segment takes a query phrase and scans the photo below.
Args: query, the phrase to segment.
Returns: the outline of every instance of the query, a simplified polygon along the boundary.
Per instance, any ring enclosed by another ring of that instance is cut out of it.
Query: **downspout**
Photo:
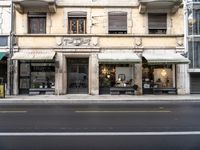
[[[10,39],[9,52],[9,62],[8,66],[9,64],[8,69],[8,80],[9,82],[8,87],[9,85],[8,89],[9,95],[12,95],[13,93],[13,68],[14,70],[13,65],[13,63],[11,57],[12,59],[13,53],[13,4],[12,0],[11,1],[11,15],[10,20],[11,18],[10,22],[11,21],[10,33],[9,37],[10,35]]]
[[[182,1],[184,2],[184,8],[183,6],[184,10],[184,44],[185,50],[184,48],[184,53],[187,54],[187,58],[189,58],[189,53],[188,40],[189,36],[188,38],[188,5],[187,0]],[[186,70],[185,75],[186,75],[185,78],[185,86],[186,94],[189,94],[190,92],[190,76],[188,71],[189,67],[189,63],[185,68],[185,72]]]

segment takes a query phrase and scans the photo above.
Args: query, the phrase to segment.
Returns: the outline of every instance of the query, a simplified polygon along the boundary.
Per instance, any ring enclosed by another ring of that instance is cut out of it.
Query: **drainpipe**
[[[11,95],[13,94],[13,68],[14,70],[13,65],[13,63],[11,57],[12,59],[13,53],[13,4],[12,0],[11,1],[11,15],[10,19],[11,23],[10,35],[8,36],[10,36],[9,51],[8,66],[8,94]]]
[[[184,8],[183,6],[184,10],[184,46],[185,48],[184,53],[187,54],[187,58],[189,58],[189,53],[188,40],[189,36],[188,38],[188,3],[187,1],[189,0],[184,0],[183,2],[184,4]],[[187,94],[191,93],[190,92],[190,76],[188,71],[189,67],[189,63],[186,67],[186,71],[185,75],[186,73],[185,80],[186,78],[185,83],[185,89]]]

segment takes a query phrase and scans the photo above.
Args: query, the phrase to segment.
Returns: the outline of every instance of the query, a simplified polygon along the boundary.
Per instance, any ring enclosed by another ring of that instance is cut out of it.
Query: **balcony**
[[[34,10],[38,10],[38,9],[46,12],[55,13],[56,11],[56,3],[55,1],[57,0],[13,0],[15,8],[18,12],[23,13],[26,11]]]
[[[176,13],[178,9],[182,3],[182,0],[139,0],[139,9],[140,13],[144,13],[149,10],[153,10],[157,9],[162,10],[168,10],[169,12],[169,9],[171,13]]]

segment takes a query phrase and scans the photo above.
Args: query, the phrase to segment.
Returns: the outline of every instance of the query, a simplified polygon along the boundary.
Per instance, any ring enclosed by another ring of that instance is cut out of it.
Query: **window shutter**
[[[167,29],[167,14],[148,14],[148,25],[149,29]]]
[[[109,15],[109,31],[127,31],[127,13],[125,12],[110,12]]]
[[[68,12],[68,17],[86,17],[87,15],[87,13],[83,11],[71,11],[73,12]]]

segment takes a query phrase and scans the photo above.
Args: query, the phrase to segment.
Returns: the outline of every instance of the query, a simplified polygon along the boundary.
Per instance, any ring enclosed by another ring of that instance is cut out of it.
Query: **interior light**
[[[164,68],[161,72],[161,73],[162,76],[166,76],[167,74],[166,70]]]

